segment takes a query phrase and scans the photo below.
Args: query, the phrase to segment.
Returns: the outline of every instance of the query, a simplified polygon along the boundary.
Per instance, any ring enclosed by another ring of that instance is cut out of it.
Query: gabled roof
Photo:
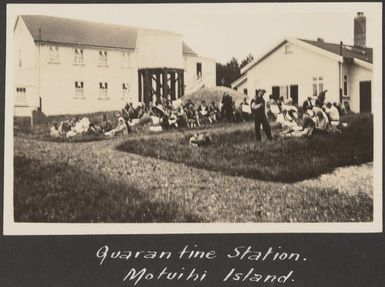
[[[89,21],[71,19],[39,15],[22,15],[21,17],[26,25],[33,38],[37,42],[48,42],[64,44],[81,45],[101,47],[127,49],[135,50],[139,28],[120,25],[93,22]],[[188,45],[183,42],[183,54],[197,55]]]
[[[355,58],[369,63],[373,63],[373,49],[371,48],[355,47],[356,46],[347,45],[343,44],[342,49],[342,56],[345,58],[353,59]],[[340,44],[330,43],[322,41],[315,41],[303,39],[298,39],[301,41],[305,42],[314,46],[328,51],[333,53],[337,55],[340,55]]]
[[[370,68],[373,62],[373,48],[366,48],[358,47],[347,45],[342,45],[342,56],[341,53],[341,48],[340,44],[329,43],[322,41],[315,41],[302,39],[292,38],[288,38],[290,39],[285,39],[279,42],[270,50],[262,56],[255,59],[251,62],[241,69],[241,77],[235,80],[230,86],[234,87],[242,83],[240,80],[244,80],[242,78],[247,72],[249,70],[261,62],[283,45],[288,42],[298,45],[302,47],[316,52],[339,61],[341,62],[346,59],[356,60],[356,62],[362,65]]]

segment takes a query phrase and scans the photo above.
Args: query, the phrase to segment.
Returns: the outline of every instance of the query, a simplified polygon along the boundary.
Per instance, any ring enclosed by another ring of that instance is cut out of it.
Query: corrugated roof
[[[120,25],[93,22],[81,20],[39,15],[21,15],[22,18],[35,41],[42,41],[66,44],[94,46],[127,49],[135,49],[138,32],[139,28]],[[183,42],[183,54],[197,55],[187,44]]]
[[[345,58],[352,58],[350,59],[356,58],[365,61],[369,63],[373,63],[373,49],[371,48],[365,48],[346,45],[344,43],[342,51],[342,56]],[[317,41],[302,39],[298,39],[300,40],[307,43],[322,49],[326,50],[335,54],[340,55],[340,44],[337,44],[325,42],[321,40],[322,41]]]

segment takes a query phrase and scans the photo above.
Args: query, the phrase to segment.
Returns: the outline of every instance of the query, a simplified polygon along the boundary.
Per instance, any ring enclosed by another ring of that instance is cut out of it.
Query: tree
[[[255,58],[253,56],[250,52],[249,55],[243,60],[242,61],[240,65],[239,66],[238,60],[234,57],[230,58],[232,59],[224,65],[220,63],[216,63],[216,77],[217,75],[216,82],[217,86],[222,86],[231,87],[231,83],[233,82],[240,77],[241,73],[240,74],[240,69],[245,66],[249,63]]]
[[[254,57],[250,52],[247,57],[246,59],[245,57],[244,61],[243,59],[240,65],[240,69],[241,69],[249,63],[253,61],[254,59]]]
[[[240,70],[239,65],[237,60],[234,56],[229,62],[224,65],[223,64],[217,63],[216,67],[217,69],[217,81],[216,81],[218,86],[223,86],[230,87],[232,82],[237,79],[240,75]]]

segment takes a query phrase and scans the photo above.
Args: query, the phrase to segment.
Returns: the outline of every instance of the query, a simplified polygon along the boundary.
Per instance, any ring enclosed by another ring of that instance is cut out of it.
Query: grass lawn
[[[14,199],[16,203],[14,212],[16,221],[27,222],[143,222],[199,221],[198,217],[188,214],[185,210],[181,210],[176,202],[159,200],[150,197],[149,193],[140,192],[134,185],[118,179],[113,180],[107,175],[100,172],[90,172],[80,167],[75,167],[67,163],[45,163],[41,161],[33,161],[24,157],[15,157],[15,190]]]
[[[287,139],[277,138],[271,142],[266,141],[257,143],[254,138],[253,124],[246,125],[231,131],[221,130],[210,132],[213,141],[210,146],[197,148],[189,145],[189,139],[193,132],[171,134],[156,136],[136,137],[129,140],[118,147],[119,150],[157,158],[232,175],[256,179],[284,182],[293,182],[318,176],[323,173],[329,172],[340,166],[355,165],[373,161],[373,126],[372,115],[353,115],[344,119],[350,125],[340,134],[335,134],[328,136],[315,136],[310,139]],[[276,128],[273,132],[278,132]]]
[[[53,142],[40,140],[19,134],[14,139],[14,216],[16,222],[348,222],[373,221],[373,201],[372,168],[370,164],[361,164],[372,160],[372,117],[367,115],[356,115],[349,118],[350,127],[341,135],[336,135],[329,138],[315,137],[309,140],[277,139],[273,142],[254,143],[251,123],[215,126],[208,129],[214,140],[213,145],[203,148],[189,147],[188,138],[193,131],[169,131],[159,134],[147,134],[135,133],[125,137],[93,142]],[[320,173],[331,172],[318,177]]]

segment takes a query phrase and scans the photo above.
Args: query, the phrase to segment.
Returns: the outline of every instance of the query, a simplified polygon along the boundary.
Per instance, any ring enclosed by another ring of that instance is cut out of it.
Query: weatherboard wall
[[[360,66],[356,64],[354,64],[350,66],[350,68],[348,86],[348,94],[350,97],[350,102],[349,100],[351,110],[355,112],[360,112],[360,81],[372,81],[372,72],[370,69]],[[373,100],[372,103],[372,111],[374,110],[373,107]],[[372,97],[375,96],[372,93]]]
[[[100,111],[107,111],[120,110],[126,102],[138,102],[138,69],[145,68],[176,68],[184,70],[186,89],[189,88],[190,83],[186,83],[186,79],[191,78],[196,72],[196,62],[202,63],[204,86],[209,87],[216,86],[216,65],[214,60],[194,55],[183,55],[183,43],[181,34],[144,29],[140,29],[135,50],[64,44],[66,43],[35,42],[21,17],[18,21],[15,27],[14,37],[15,49],[15,57],[14,61],[15,75],[14,99],[16,100],[16,88],[25,87],[27,92],[26,101],[23,106],[15,106],[15,116],[30,116],[32,111],[39,107],[41,98],[42,111],[47,115],[88,113]],[[51,61],[50,56],[50,46],[58,46],[58,61]],[[83,63],[75,63],[75,49],[83,49]],[[100,65],[100,51],[107,51],[107,65]],[[76,94],[75,82],[83,82],[83,92],[81,96]],[[122,65],[122,52],[129,52],[129,65]],[[100,83],[107,83],[107,97],[101,96]],[[128,86],[127,94],[123,96],[123,83]],[[23,66],[19,67],[20,56]]]
[[[30,116],[31,110],[37,108],[39,104],[38,89],[38,68],[37,55],[38,51],[34,43],[34,41],[23,21],[19,19],[15,26],[14,37],[14,62],[13,64],[15,68],[13,94],[15,116]],[[18,103],[16,97],[16,89],[21,87],[26,88],[26,102],[23,104]]]
[[[327,100],[339,102],[339,74],[338,61],[321,54],[313,52],[298,45],[292,44],[290,53],[286,53],[285,45],[281,46],[252,68],[247,73],[247,87],[249,95],[255,94],[255,89],[265,89],[267,92],[267,96],[272,93],[272,86],[283,86],[298,85],[298,103],[301,105],[306,98],[313,95],[313,78],[317,79],[317,84],[319,84],[319,78],[322,77],[323,89],[328,89],[327,96]]]
[[[197,63],[201,63],[202,71],[202,84],[206,87],[216,87],[216,64],[215,60],[209,58],[191,55],[184,55],[184,71],[185,69],[184,75],[186,87],[186,91],[191,90],[197,82]]]
[[[100,65],[99,60],[99,53],[100,49],[83,49],[84,64],[74,64],[74,47],[59,46],[59,60],[57,64],[49,61],[49,46],[44,45],[40,47],[40,94],[42,98],[42,110],[46,115],[86,113],[99,111],[120,110],[128,99],[123,97],[123,83],[130,85],[132,69],[122,67],[121,56],[121,51],[117,50],[107,50],[107,66]],[[77,97],[75,91],[75,81],[83,82],[83,96]],[[100,83],[107,83],[107,96],[105,97],[100,95]]]

